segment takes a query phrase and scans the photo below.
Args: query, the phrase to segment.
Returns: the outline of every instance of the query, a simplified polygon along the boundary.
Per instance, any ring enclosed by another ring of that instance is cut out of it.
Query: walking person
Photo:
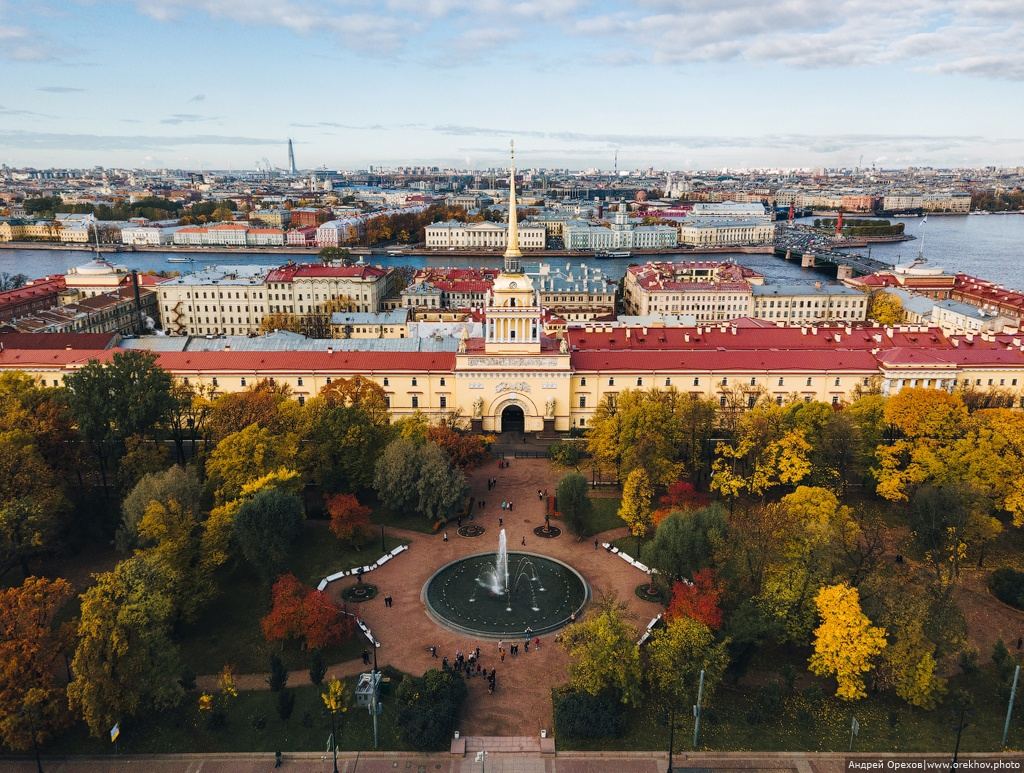
[[[503,525],[503,518],[499,517],[499,527],[502,527]]]
[[[434,659],[438,658],[437,651],[437,647],[435,646],[431,646],[430,649],[432,656]]]
[[[522,546],[525,546],[525,535],[522,539],[522,543],[521,541]]]
[[[599,543],[598,539],[595,539],[594,544],[594,549],[597,550],[599,549]]]
[[[364,649],[362,655],[362,657],[364,665],[369,665],[370,659],[369,655],[368,650]]]
[[[448,541],[448,534],[446,530],[443,535],[443,542],[447,543]]]

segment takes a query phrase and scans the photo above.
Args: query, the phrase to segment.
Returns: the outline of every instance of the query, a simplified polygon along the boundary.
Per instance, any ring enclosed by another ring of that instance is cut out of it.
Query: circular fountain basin
[[[497,554],[492,552],[469,556],[450,563],[438,570],[425,584],[422,594],[428,613],[440,625],[461,634],[494,639],[524,637],[527,627],[537,636],[552,632],[567,625],[579,615],[590,594],[588,584],[577,571],[561,561],[533,553],[508,552],[509,593],[494,591],[494,573]]]

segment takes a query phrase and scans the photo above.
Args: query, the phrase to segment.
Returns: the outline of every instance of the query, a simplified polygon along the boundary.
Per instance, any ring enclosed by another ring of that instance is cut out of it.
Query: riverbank
[[[108,245],[99,245],[99,252],[105,254],[126,255],[134,253],[245,255],[243,254],[317,256],[319,249],[314,247],[237,247],[215,246],[205,247]],[[497,248],[486,250],[469,250],[408,248],[400,250],[384,248],[352,247],[348,249],[353,256],[434,257],[500,258],[503,252]],[[748,245],[750,246],[684,247],[656,249],[642,249],[630,251],[632,257],[652,257],[731,253],[754,254],[772,254],[773,245]],[[0,242],[0,249],[67,251],[96,253],[97,247],[84,244],[62,244],[36,241],[24,242]],[[595,251],[537,250],[524,252],[524,257],[547,258],[577,258],[592,259],[596,257]]]

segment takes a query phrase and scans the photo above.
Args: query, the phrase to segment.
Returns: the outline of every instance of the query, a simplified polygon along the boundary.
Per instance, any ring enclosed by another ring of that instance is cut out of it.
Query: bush
[[[1008,567],[1003,567],[992,572],[989,576],[987,582],[990,590],[997,599],[1018,609],[1024,609],[1024,573]]]
[[[285,688],[278,692],[276,704],[277,712],[282,721],[287,721],[292,714],[295,705],[296,697],[294,690]]]
[[[327,667],[319,650],[314,650],[309,671],[310,681],[316,686],[320,686],[326,673]]]
[[[404,740],[419,750],[443,750],[449,747],[456,719],[467,694],[467,687],[460,674],[450,670],[431,669],[422,676],[403,679],[396,692],[396,700],[399,706],[398,721]]]
[[[288,672],[281,659],[275,652],[270,655],[270,675],[267,681],[271,691],[276,692],[283,690],[286,686],[288,678]]]
[[[620,738],[625,729],[625,717],[621,711],[621,704],[607,693],[595,696],[582,692],[569,691],[556,698],[554,712],[555,735],[571,738]]]
[[[267,722],[267,717],[263,712],[258,709],[250,716],[250,723],[253,729],[257,731],[261,731],[265,729]]]

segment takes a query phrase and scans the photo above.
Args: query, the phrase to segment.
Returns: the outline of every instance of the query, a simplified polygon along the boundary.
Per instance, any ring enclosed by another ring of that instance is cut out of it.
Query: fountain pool
[[[462,558],[443,567],[430,578],[424,587],[422,595],[431,618],[443,626],[462,634],[498,639],[524,636],[528,627],[537,635],[549,633],[569,624],[574,615],[578,616],[589,595],[589,586],[577,571],[561,561],[533,553],[507,550],[504,529],[499,536],[498,553],[483,553]]]

